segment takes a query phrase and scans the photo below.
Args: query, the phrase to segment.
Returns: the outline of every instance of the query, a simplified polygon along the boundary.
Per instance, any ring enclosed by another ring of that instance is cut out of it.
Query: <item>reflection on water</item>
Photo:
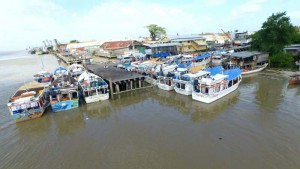
[[[256,78],[257,82],[256,99],[256,100],[261,107],[261,108],[266,110],[270,112],[274,112],[274,110],[276,110],[278,105],[282,102],[283,97],[284,89],[287,83],[280,77],[276,77],[271,74],[272,75],[258,75]],[[272,80],[272,84],[270,84],[270,80]]]
[[[157,89],[159,90],[156,90],[157,94],[158,95],[153,95],[161,104],[165,104],[167,106],[171,106],[173,107],[181,113],[185,115],[190,116],[190,118],[193,122],[197,122],[203,120],[211,120],[219,114],[229,108],[233,105],[238,101],[239,91],[237,90],[229,94],[223,98],[216,101],[210,104],[207,104],[193,100],[190,96],[186,96],[179,94],[175,92],[171,92]]]
[[[109,100],[104,100],[106,101],[96,102],[98,103],[83,104],[79,107],[80,111],[85,113],[87,117],[85,118],[94,119],[105,119],[109,118],[111,113],[112,113],[113,109],[113,108]]]

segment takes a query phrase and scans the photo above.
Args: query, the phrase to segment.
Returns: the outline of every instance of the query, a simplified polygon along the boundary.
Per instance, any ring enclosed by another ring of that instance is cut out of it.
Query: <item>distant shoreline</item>
[[[24,52],[27,50],[11,50],[9,51],[0,51],[0,55],[10,55],[15,53]]]

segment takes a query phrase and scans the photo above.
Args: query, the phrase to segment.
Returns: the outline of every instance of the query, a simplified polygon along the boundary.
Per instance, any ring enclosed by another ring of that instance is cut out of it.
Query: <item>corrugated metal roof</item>
[[[160,44],[142,44],[149,47],[151,48],[160,47],[162,47],[174,46],[178,46],[181,44],[177,43],[164,43]]]
[[[72,43],[67,44],[66,48],[70,49],[71,48],[80,48],[85,47],[96,46],[100,46],[105,42],[103,41],[88,41],[88,42]]]
[[[246,51],[242,52],[237,52],[231,53],[231,57],[236,58],[246,58],[251,57],[257,55],[262,55],[263,53],[255,51],[252,52]]]
[[[102,44],[102,48],[106,50],[112,50],[126,48],[130,46],[133,42],[132,40],[127,40],[129,41],[114,41],[106,42]]]
[[[190,40],[205,39],[203,36],[196,34],[187,34],[185,35],[172,35],[168,36],[168,40],[169,39],[172,41],[179,41]]]

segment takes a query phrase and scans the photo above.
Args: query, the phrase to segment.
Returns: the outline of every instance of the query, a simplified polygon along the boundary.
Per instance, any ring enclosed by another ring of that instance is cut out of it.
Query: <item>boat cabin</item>
[[[260,52],[252,51],[253,52],[247,51],[243,51],[245,52],[235,52],[231,54],[231,64],[233,64],[237,65],[241,67],[241,69],[251,69],[257,66],[258,65],[263,65],[268,62],[269,56],[269,54],[265,53],[265,54]]]

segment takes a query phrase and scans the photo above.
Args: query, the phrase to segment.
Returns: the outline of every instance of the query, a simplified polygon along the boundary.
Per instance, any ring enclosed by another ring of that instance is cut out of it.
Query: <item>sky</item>
[[[300,26],[300,0],[188,0],[184,1],[180,0],[1,0],[0,11],[0,51],[18,50],[30,47],[43,45],[42,41],[57,39],[58,42],[65,43],[71,40],[87,41],[94,40],[111,40],[130,39],[149,36],[146,26],[150,24],[156,24],[166,29],[168,35],[183,34],[195,34],[211,32],[214,33],[220,33],[222,29],[226,31],[255,31],[259,30],[263,22],[274,13],[286,11],[293,25]]]

